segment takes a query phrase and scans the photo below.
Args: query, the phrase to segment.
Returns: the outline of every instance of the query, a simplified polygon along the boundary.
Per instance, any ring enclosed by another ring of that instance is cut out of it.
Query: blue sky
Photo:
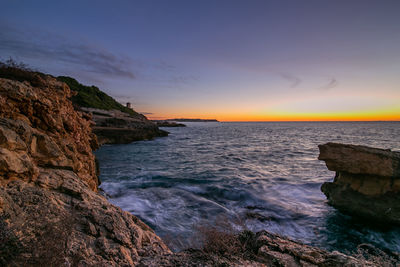
[[[0,55],[4,60],[10,56],[40,70],[56,75],[70,75],[85,84],[98,86],[121,102],[132,102],[136,110],[154,118],[175,117],[188,117],[217,118],[223,120],[240,120],[341,119],[351,118],[400,119],[400,1],[335,0],[219,1],[37,1],[2,0],[0,12]]]

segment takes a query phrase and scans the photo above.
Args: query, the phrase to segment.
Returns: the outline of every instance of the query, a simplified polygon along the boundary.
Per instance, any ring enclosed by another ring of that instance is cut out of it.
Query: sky
[[[10,57],[27,64],[34,69],[55,75],[68,75],[87,85],[95,85],[123,104],[130,101],[135,109],[152,119],[177,118],[207,118],[227,121],[366,120],[400,120],[400,1],[382,0],[241,0],[181,0],[106,1],[96,0],[44,1],[0,0],[0,58],[4,60]]]

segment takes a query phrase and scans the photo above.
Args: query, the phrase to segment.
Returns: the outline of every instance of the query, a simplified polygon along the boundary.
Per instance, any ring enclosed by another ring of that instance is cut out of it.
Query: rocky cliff
[[[93,127],[93,131],[97,136],[100,144],[123,144],[130,143],[134,141],[147,140],[157,137],[167,136],[168,132],[159,129],[157,125],[147,119],[144,115],[137,112],[130,108],[124,106],[95,86],[87,86],[80,83],[76,80],[70,77],[60,76],[56,79],[66,83],[74,93],[70,98],[74,106],[83,111],[89,113],[95,123]]]
[[[319,146],[320,152],[319,159],[325,161],[329,170],[337,172],[333,182],[327,182],[323,184],[321,189],[325,194],[332,205],[345,212],[362,217],[366,218],[371,221],[400,224],[400,153],[391,151],[363,146],[339,144],[335,143],[329,143]]]
[[[68,86],[52,77],[41,74],[17,70],[8,76],[9,70],[1,69],[0,74],[0,84],[0,266],[203,266],[375,266],[377,261],[347,256],[341,253],[324,251],[263,231],[255,234],[248,231],[238,234],[211,231],[200,250],[191,249],[178,253],[172,253],[159,237],[145,224],[135,216],[111,204],[99,193],[96,163],[92,152],[98,145],[96,136],[91,131],[92,122],[89,115],[76,111],[69,99],[72,94]],[[397,255],[388,255],[380,251],[369,248],[377,256],[380,263],[383,258],[391,267],[399,259]]]
[[[21,266],[131,266],[137,263],[141,257],[170,252],[169,250],[150,228],[134,216],[110,204],[104,197],[97,193],[99,181],[97,177],[96,164],[92,150],[98,146],[96,136],[92,134],[90,117],[75,110],[69,98],[72,94],[68,86],[49,76],[27,73],[25,82],[0,78],[0,259],[0,265]]]

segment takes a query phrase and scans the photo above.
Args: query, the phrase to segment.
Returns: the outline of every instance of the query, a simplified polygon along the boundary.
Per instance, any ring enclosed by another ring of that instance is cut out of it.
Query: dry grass
[[[357,252],[353,255],[354,257],[363,261],[368,261],[377,266],[383,267],[387,267],[400,266],[400,256],[388,251],[389,252],[385,252],[377,248],[370,244],[360,244],[357,248]]]
[[[0,78],[4,78],[14,80],[21,81],[19,82],[28,81],[33,86],[40,86],[45,84],[44,78],[44,74],[36,72],[31,69],[25,64],[21,62],[20,63],[11,58],[3,62],[0,61]]]
[[[236,219],[234,220],[230,219],[225,216],[220,216],[212,223],[203,223],[194,227],[195,233],[191,243],[191,247],[196,248],[204,252],[224,257],[239,256],[243,257],[252,254],[252,248],[254,233],[245,229],[244,223],[240,220]]]

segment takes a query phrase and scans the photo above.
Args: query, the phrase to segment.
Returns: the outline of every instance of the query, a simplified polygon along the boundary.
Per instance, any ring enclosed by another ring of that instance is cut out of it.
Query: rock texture
[[[155,122],[158,127],[186,127],[186,125],[181,123],[173,122],[175,121],[158,120],[153,120],[154,124]]]
[[[333,182],[327,182],[323,184],[321,189],[325,194],[332,205],[345,212],[366,218],[370,221],[385,222],[400,224],[400,153],[387,150],[374,148],[363,146],[339,144],[335,143],[329,143],[319,146],[320,152],[319,159],[325,161],[329,170],[337,172]]]
[[[282,236],[270,233],[266,231],[261,231],[255,234],[249,231],[244,231],[237,236],[238,241],[236,243],[230,238],[231,244],[221,244],[217,247],[215,247],[216,251],[209,251],[190,249],[179,253],[171,254],[162,254],[155,257],[143,257],[139,263],[140,267],[149,266],[153,267],[164,266],[197,266],[202,267],[225,266],[253,266],[257,267],[283,266],[291,267],[342,266],[353,267],[360,266],[398,266],[400,257],[394,254],[389,255],[373,247],[364,244],[359,246],[358,253],[354,256],[349,256],[336,251],[329,252],[291,240]],[[230,248],[221,254],[221,247],[228,246]],[[214,242],[221,242],[220,239]]]
[[[92,133],[90,116],[76,111],[68,99],[72,94],[69,87],[49,76],[34,75],[35,87],[31,83],[31,72],[28,81],[23,82],[0,78],[0,265],[21,266],[133,266],[143,257],[170,252],[161,240],[150,228],[134,216],[112,205],[97,192],[99,183],[95,159],[92,150],[98,147],[96,136]]]
[[[92,117],[95,123],[93,130],[97,137],[100,144],[124,144],[134,142],[132,141],[149,140],[158,137],[168,136],[168,132],[159,129],[157,124],[149,120],[144,116],[140,114],[135,116],[116,110],[107,111],[105,110],[90,108],[82,108],[83,111],[89,113]]]

